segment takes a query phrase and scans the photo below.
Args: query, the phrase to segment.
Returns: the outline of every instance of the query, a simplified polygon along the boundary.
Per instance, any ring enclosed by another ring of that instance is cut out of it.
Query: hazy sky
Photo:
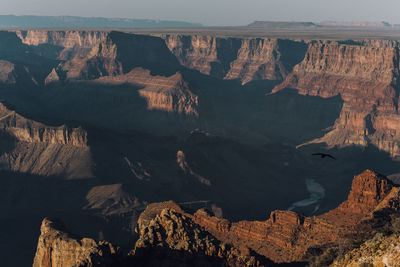
[[[22,15],[26,14],[41,15],[64,15],[87,16],[143,18],[170,20],[182,20],[192,22],[197,22],[207,25],[244,25],[256,20],[312,21],[316,22],[326,20],[355,21],[387,21],[391,23],[400,23],[400,0],[0,0],[0,14],[11,14]]]

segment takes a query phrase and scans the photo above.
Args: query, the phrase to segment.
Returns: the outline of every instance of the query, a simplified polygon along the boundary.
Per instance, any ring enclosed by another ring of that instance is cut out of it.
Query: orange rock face
[[[45,218],[42,223],[41,230],[41,235],[39,238],[37,250],[33,264],[34,267],[76,266],[117,266],[118,262],[116,259],[118,253],[117,249],[107,242],[96,242],[95,240],[88,238],[79,239],[72,236],[67,232],[61,224],[49,219]]]
[[[389,214],[399,209],[400,205],[399,188],[394,186],[386,177],[367,169],[363,174],[355,176],[348,199],[337,208],[320,216],[306,217],[291,211],[273,211],[267,221],[245,221],[233,222],[213,216],[203,208],[192,215],[184,211],[171,202],[165,203],[160,207],[155,204],[151,204],[141,217],[146,218],[147,222],[157,214],[161,208],[173,209],[191,219],[197,224],[201,226],[218,239],[237,248],[247,247],[259,254],[267,257],[275,262],[291,262],[305,260],[309,248],[331,244],[347,238],[366,237],[373,233],[373,224],[379,220],[378,212]]]
[[[198,116],[198,108],[199,102],[198,97],[189,90],[189,87],[183,79],[182,75],[178,72],[173,75],[168,77],[162,76],[155,76],[151,75],[150,71],[140,68],[136,68],[126,74],[109,77],[103,77],[95,80],[95,83],[99,83],[119,85],[127,83],[141,87],[138,91],[139,95],[147,100],[147,108],[150,110],[159,110],[187,115]]]
[[[312,142],[325,142],[331,146],[344,146],[353,144],[363,146],[371,144],[377,147],[381,150],[389,152],[393,157],[400,155],[398,130],[400,119],[398,115],[398,106],[399,58],[398,43],[389,41],[367,41],[350,44],[326,41],[326,42],[311,42],[304,60],[293,68],[293,72],[289,74],[283,82],[274,88],[274,93],[284,88],[293,88],[299,90],[299,94],[319,96],[326,98],[340,94],[344,102],[342,112],[336,122],[333,130],[320,139],[315,140]]]

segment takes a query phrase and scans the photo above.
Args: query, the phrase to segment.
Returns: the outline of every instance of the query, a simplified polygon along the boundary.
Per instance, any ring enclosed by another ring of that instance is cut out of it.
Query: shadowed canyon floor
[[[72,232],[95,240],[90,245],[106,240],[123,249],[130,248],[141,237],[135,230],[139,216],[150,203],[173,200],[184,209],[208,208],[217,216],[233,222],[263,220],[273,211],[289,209],[294,203],[311,198],[309,180],[325,191],[307,205],[297,205],[292,211],[318,217],[335,208],[347,198],[353,175],[370,168],[389,176],[398,173],[400,164],[396,159],[399,153],[398,116],[399,42],[375,40],[346,41],[292,40],[268,38],[233,38],[208,35],[163,34],[156,36],[100,31],[61,31],[27,30],[0,33],[0,159],[2,223],[0,234],[8,241],[2,244],[4,262],[18,266],[25,266],[32,263],[41,221],[45,217],[59,217]],[[199,235],[214,235],[210,242],[220,248],[222,242],[236,246],[230,250],[222,249],[223,258],[239,256],[237,242],[246,243],[244,239],[223,241],[217,232],[204,233],[197,228],[206,227],[191,217],[193,213],[176,215],[176,220],[182,222],[181,215],[190,218],[190,231]],[[284,258],[276,248],[250,246],[259,255],[247,261],[271,260],[278,262],[306,260],[304,251],[295,252]],[[317,158],[312,153],[321,151],[335,155],[337,160]],[[272,241],[287,240],[280,234],[269,234]],[[16,257],[15,252],[21,243],[24,257]],[[207,249],[203,259],[216,256]],[[289,212],[289,222],[296,216]]]

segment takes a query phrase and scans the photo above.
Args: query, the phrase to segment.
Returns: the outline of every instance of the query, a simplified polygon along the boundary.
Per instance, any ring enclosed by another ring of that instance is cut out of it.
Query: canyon
[[[49,266],[49,251],[60,246],[71,252],[67,265],[77,264],[81,259],[88,267],[104,260],[116,266],[137,261],[147,264],[162,264],[162,255],[173,255],[174,264],[186,267],[194,251],[199,265],[217,263],[233,266],[302,263],[312,261],[314,251],[325,251],[327,246],[334,247],[344,239],[367,238],[397,210],[398,187],[378,173],[394,178],[398,174],[400,149],[398,101],[400,67],[399,41],[375,39],[349,40],[325,40],[304,38],[219,36],[215,34],[188,34],[159,32],[146,35],[120,31],[84,30],[34,30],[0,31],[0,160],[2,218],[6,229],[19,227],[20,231],[13,238],[5,229],[0,232],[9,242],[3,262],[17,266],[31,265],[40,226],[43,222],[34,266]],[[295,206],[292,211],[285,211],[294,203],[310,197],[306,183],[311,180],[326,191],[308,206]],[[311,154],[322,151],[334,155],[337,160],[317,158]],[[20,243],[24,244],[24,257],[13,256]],[[65,222],[72,235],[54,220],[43,217],[55,217]],[[29,222],[36,230],[22,229],[23,222]],[[160,255],[147,263],[145,255]],[[60,252],[54,259],[63,260]]]

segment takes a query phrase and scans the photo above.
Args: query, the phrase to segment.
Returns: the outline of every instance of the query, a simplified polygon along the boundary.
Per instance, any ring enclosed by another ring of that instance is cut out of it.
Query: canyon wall
[[[215,217],[206,210],[202,209],[192,215],[183,211],[180,207],[173,203],[153,204],[149,205],[139,218],[138,223],[141,229],[150,223],[152,218],[156,217],[160,210],[171,209],[186,216],[202,227],[218,239],[236,247],[245,247],[276,262],[290,262],[307,260],[308,249],[312,247],[322,247],[329,244],[335,244],[347,238],[351,239],[369,236],[374,233],[373,227],[382,218],[398,211],[400,207],[399,187],[394,186],[387,178],[371,170],[367,170],[361,174],[354,177],[352,186],[347,200],[342,203],[339,207],[319,216],[308,217],[291,211],[273,211],[267,221],[246,221],[232,222],[228,220]]]
[[[327,41],[315,41],[310,44],[304,60],[293,68],[293,72],[288,75],[283,82],[275,87],[273,93],[285,88],[297,89],[300,94],[319,96],[326,98],[340,94],[344,102],[340,117],[335,121],[334,129],[321,138],[311,142],[325,142],[330,146],[340,146],[353,145],[366,146],[371,144],[384,151],[390,153],[392,157],[398,157],[400,150],[399,146],[400,136],[398,130],[399,125],[398,106],[399,84],[399,46],[397,42],[389,41],[336,42],[335,42]]]
[[[150,69],[149,71],[139,67],[132,70],[128,73],[111,77],[102,77],[94,81],[95,83],[100,84],[112,85],[114,86],[128,84],[139,87],[138,94],[147,101],[147,110],[158,110],[191,116],[198,116],[199,114],[198,108],[199,104],[198,96],[192,93],[187,83],[183,78],[181,73],[178,72],[168,77],[156,75],[156,76],[151,75]]]
[[[150,74],[141,73],[150,80],[159,80],[160,85],[145,84],[136,72],[137,84],[145,87],[137,93],[147,101],[147,110],[157,110],[198,116],[201,99],[189,89],[190,84],[181,72],[183,66],[220,79],[239,80],[244,84],[254,81],[283,81],[274,88],[273,92],[288,88],[296,89],[301,94],[327,98],[340,95],[344,102],[341,113],[330,131],[321,138],[306,143],[326,142],[330,147],[337,146],[341,147],[350,145],[365,146],[372,145],[394,157],[400,156],[400,134],[398,130],[400,119],[398,115],[399,77],[399,43],[395,41],[376,40],[354,41],[298,41],[263,38],[225,38],[208,35],[189,35],[169,34],[158,37],[130,34],[118,32],[76,31],[33,31],[16,31],[23,45],[28,45],[39,54],[61,62],[49,72],[42,81],[35,80],[37,84],[43,83],[48,85],[76,81],[90,81],[106,77],[120,77],[121,84],[126,75],[136,68],[150,70]],[[18,76],[13,63],[2,62],[0,79],[5,85],[20,80],[17,76],[29,79],[29,68],[20,68]],[[180,82],[171,87],[160,84],[167,79]],[[178,71],[182,76],[174,76]]]
[[[168,47],[177,58],[182,65],[188,68],[197,70],[204,74],[226,79],[238,79],[244,84],[257,80],[282,80],[291,71],[292,67],[302,59],[306,50],[306,45],[302,42],[298,42],[287,40],[263,38],[223,38],[206,35],[165,35],[164,38]]]
[[[28,119],[9,108],[4,104],[0,102],[0,133],[4,144],[0,152],[0,168],[4,170],[11,170],[17,172],[24,172],[49,176],[63,174],[68,178],[80,178],[92,176],[90,150],[87,144],[87,133],[81,128],[69,128],[65,126],[55,127],[48,126],[36,121]]]
[[[355,177],[347,200],[338,207],[322,215],[309,217],[290,211],[273,211],[267,221],[244,221],[234,222],[213,216],[212,212],[202,209],[192,214],[171,201],[149,204],[138,219],[137,231],[139,238],[131,251],[125,254],[117,254],[113,246],[105,242],[98,242],[85,238],[80,241],[55,227],[53,222],[46,219],[43,222],[37,249],[34,266],[52,266],[48,262],[76,262],[84,260],[89,264],[95,259],[100,262],[104,260],[118,259],[120,263],[140,264],[144,266],[165,265],[194,266],[223,264],[227,266],[273,266],[277,263],[309,261],[309,249],[339,246],[342,242],[359,238],[368,238],[374,235],[378,226],[390,219],[390,215],[400,210],[400,188],[394,185],[385,177],[368,169]]]

